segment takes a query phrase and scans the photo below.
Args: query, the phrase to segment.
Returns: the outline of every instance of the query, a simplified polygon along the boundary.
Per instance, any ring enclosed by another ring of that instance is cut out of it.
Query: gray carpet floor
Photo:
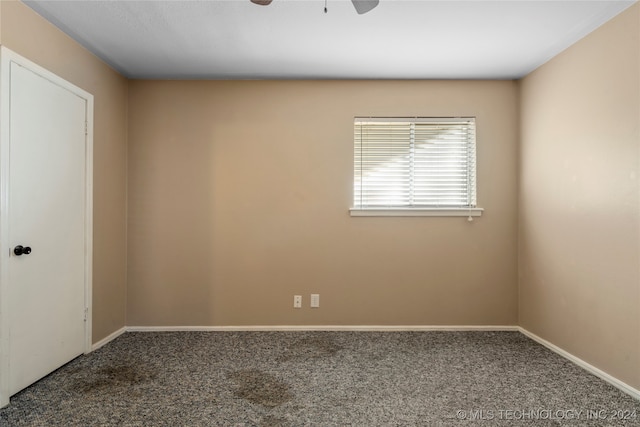
[[[640,401],[634,399],[517,332],[174,332],[170,333],[126,333],[100,349],[78,358],[11,398],[11,404],[0,411],[0,426],[382,426],[408,425],[431,426],[640,426]]]

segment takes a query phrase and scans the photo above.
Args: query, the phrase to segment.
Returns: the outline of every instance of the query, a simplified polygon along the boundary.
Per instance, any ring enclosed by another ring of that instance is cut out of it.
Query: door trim
[[[91,352],[92,336],[92,264],[93,242],[93,116],[94,102],[93,95],[89,93],[3,46],[0,46],[0,408],[9,404],[9,345],[8,302],[5,297],[8,293],[8,268],[10,243],[8,238],[9,226],[7,221],[9,209],[9,158],[10,130],[8,124],[10,120],[10,70],[12,62],[37,74],[55,84],[73,93],[86,101],[86,109],[85,192],[85,248],[84,289],[85,313],[84,354]]]

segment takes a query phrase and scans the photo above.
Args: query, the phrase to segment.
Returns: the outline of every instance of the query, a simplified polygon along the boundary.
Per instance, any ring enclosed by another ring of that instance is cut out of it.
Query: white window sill
[[[350,216],[396,216],[415,217],[420,216],[443,217],[477,217],[481,216],[484,210],[483,208],[409,208],[405,209],[399,208],[369,208],[365,209],[359,208],[350,208]]]

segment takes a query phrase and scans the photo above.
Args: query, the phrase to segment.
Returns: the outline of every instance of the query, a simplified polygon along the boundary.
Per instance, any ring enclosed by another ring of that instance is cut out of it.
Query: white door
[[[7,314],[2,318],[8,322],[8,371],[8,395],[16,393],[84,352],[85,346],[87,296],[86,292],[87,232],[87,130],[88,101],[45,74],[11,61],[9,91],[9,109],[8,180],[6,188],[6,251],[1,255],[7,257],[4,289],[7,299]]]

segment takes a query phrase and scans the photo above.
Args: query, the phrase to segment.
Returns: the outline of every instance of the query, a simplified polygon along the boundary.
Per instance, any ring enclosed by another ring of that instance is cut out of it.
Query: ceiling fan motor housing
[[[351,1],[355,8],[358,14],[363,14],[368,12],[374,8],[379,4],[379,0],[351,0]],[[250,0],[252,3],[264,6],[271,4],[272,0]],[[325,11],[326,13],[326,6]]]

